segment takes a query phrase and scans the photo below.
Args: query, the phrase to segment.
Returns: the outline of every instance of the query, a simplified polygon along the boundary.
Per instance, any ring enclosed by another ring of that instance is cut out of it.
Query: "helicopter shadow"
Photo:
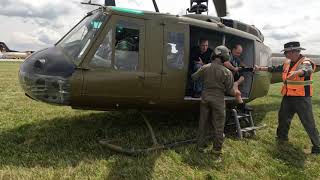
[[[126,144],[129,146],[151,146],[152,142],[146,126],[141,118],[139,113],[135,112],[102,112],[76,116],[70,118],[61,116],[50,120],[24,125],[8,131],[4,131],[0,133],[0,143],[2,151],[0,151],[0,164],[3,166],[12,166],[32,168],[37,167],[75,167],[84,161],[107,161],[108,173],[106,173],[107,179],[131,178],[144,179],[151,179],[155,163],[159,156],[165,151],[161,150],[146,154],[135,156],[128,156],[114,152],[109,150],[97,141],[103,138],[117,139],[119,144]],[[169,137],[180,138],[187,133],[192,137],[197,129],[197,122],[189,115],[181,115],[175,116],[170,113],[145,113],[153,127],[159,143],[166,143]]]
[[[267,113],[272,112],[278,112],[278,111],[280,107],[280,103],[278,102],[272,102],[274,103],[262,104],[250,106],[255,110],[252,113],[253,118],[255,125],[262,124],[267,114]]]
[[[167,144],[167,143],[186,138],[186,134],[191,140],[196,132],[197,131],[198,121],[194,119],[196,116],[195,114],[187,113],[177,113],[179,114],[168,112],[144,112],[145,117],[148,119],[154,131],[156,137],[159,144]],[[142,154],[132,157],[122,155],[122,160],[115,161],[107,178],[105,179],[119,179],[119,177],[124,179],[128,178],[133,179],[152,179],[155,174],[154,169],[156,160],[164,154],[179,153],[179,151],[185,149],[185,148],[189,149],[189,146],[183,146],[168,150],[163,149],[148,153]],[[141,131],[135,131],[136,128],[129,125],[128,129],[125,127],[127,131],[127,134],[125,138],[128,142],[124,144],[129,144],[136,147],[145,147],[149,145],[149,147],[152,145],[151,138],[145,124],[142,122],[141,126],[145,128]],[[106,137],[111,137],[113,134],[107,133]],[[139,119],[140,114],[138,113],[134,115]],[[143,144],[146,142],[147,140],[148,144]],[[131,138],[133,140],[128,140]],[[122,125],[119,126],[123,127]],[[123,144],[124,142],[120,143]]]

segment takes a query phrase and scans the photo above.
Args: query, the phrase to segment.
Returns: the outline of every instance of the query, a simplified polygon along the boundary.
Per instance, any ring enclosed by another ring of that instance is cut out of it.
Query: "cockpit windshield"
[[[100,11],[98,12],[92,13],[88,13],[88,15],[63,38],[57,45],[61,47],[62,47],[63,51],[71,58],[76,65],[78,65],[82,56],[96,35],[101,26],[106,19],[107,15]]]

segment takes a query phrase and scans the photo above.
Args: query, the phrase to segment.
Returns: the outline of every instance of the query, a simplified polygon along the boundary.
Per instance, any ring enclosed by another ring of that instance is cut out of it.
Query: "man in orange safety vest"
[[[316,67],[314,63],[309,59],[300,54],[300,51],[305,49],[301,47],[299,42],[289,42],[284,45],[284,54],[286,58],[282,65],[269,67],[260,67],[256,66],[254,71],[282,72],[282,77],[283,83],[281,93],[283,97],[278,115],[277,141],[281,143],[288,141],[288,134],[292,118],[296,112],[297,113],[313,145],[311,152],[313,154],[320,154],[320,140],[319,133],[316,127],[315,121],[313,116],[311,98],[313,94],[312,89],[312,74]]]

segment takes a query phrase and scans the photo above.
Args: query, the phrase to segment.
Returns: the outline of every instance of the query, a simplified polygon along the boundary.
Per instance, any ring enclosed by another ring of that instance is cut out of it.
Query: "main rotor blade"
[[[105,6],[116,6],[115,0],[105,0]]]
[[[158,6],[157,5],[156,0],[152,0],[154,5],[155,11],[158,12],[159,12]]]
[[[213,0],[213,2],[215,6],[215,7],[218,17],[223,17],[227,15],[226,4],[226,0]]]

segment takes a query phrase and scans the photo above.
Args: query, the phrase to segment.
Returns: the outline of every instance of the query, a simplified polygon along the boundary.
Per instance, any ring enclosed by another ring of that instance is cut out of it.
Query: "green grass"
[[[137,112],[132,111],[126,112],[103,112],[74,110],[69,107],[54,106],[31,100],[25,96],[18,83],[17,74],[19,63],[7,62],[0,62],[0,179],[320,179],[320,156],[308,155],[303,151],[310,151],[311,144],[297,116],[294,118],[290,132],[290,143],[285,146],[278,147],[274,140],[277,121],[277,113],[281,99],[279,92],[280,84],[272,85],[268,97],[260,98],[250,103],[255,108],[254,119],[259,124],[267,124],[266,128],[259,130],[256,137],[240,141],[234,138],[227,138],[224,145],[223,162],[217,165],[213,163],[209,154],[201,154],[196,151],[195,145],[188,145],[169,150],[163,150],[144,155],[133,157],[115,153],[110,151],[98,143],[98,139],[106,137],[118,140],[120,144],[127,144],[137,146],[143,146],[152,144],[142,119]],[[195,136],[198,121],[189,114],[181,115],[170,115],[170,113],[155,113],[145,113],[154,127],[157,136],[162,143],[182,138]],[[313,98],[313,108],[318,127],[320,127],[320,73],[316,73],[315,78],[315,94]]]

